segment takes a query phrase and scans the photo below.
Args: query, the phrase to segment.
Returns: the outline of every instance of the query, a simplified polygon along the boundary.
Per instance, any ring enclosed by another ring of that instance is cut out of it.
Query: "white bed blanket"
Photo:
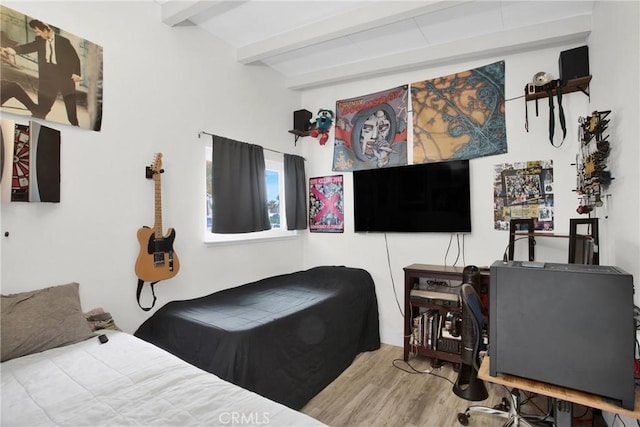
[[[310,417],[227,382],[214,375],[201,370],[150,344],[123,332],[105,331],[110,341],[101,345],[97,337],[75,344],[11,360],[1,364],[1,423],[2,427],[17,426],[124,426],[128,425],[161,426],[317,426],[324,425]]]

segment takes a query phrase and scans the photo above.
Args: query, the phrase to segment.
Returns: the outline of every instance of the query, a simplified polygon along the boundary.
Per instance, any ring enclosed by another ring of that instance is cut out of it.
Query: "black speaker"
[[[304,132],[308,131],[311,127],[311,123],[312,113],[307,110],[303,109],[301,110],[294,111],[293,116],[293,129],[299,131]]]
[[[559,77],[563,86],[566,86],[567,82],[570,80],[581,77],[589,76],[589,69],[588,46],[582,46],[580,47],[560,52],[559,63]]]

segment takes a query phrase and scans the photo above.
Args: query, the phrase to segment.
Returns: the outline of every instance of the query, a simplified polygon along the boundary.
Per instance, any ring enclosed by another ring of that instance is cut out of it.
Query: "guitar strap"
[[[527,133],[529,132],[529,128],[528,111],[528,105],[526,97],[528,94],[528,85],[525,85],[524,91],[525,103],[525,129]]]
[[[551,144],[553,145],[553,141],[555,125],[554,109],[553,94],[552,89],[548,87],[547,91],[549,103],[549,139]]]
[[[549,138],[550,142],[554,147],[559,148],[565,140],[567,131],[566,128],[566,121],[562,104],[562,89],[561,82],[558,80],[555,82],[559,113],[559,120],[563,134],[562,142],[558,145],[554,144],[553,140],[554,136],[555,121],[554,116],[553,89],[550,85],[547,90],[549,101]]]
[[[549,141],[554,147],[559,148],[565,140],[567,132],[566,125],[566,120],[562,103],[562,86],[560,80],[553,81],[555,82],[546,85],[546,89],[549,102]],[[559,116],[559,120],[563,135],[562,141],[558,146],[553,142],[555,126],[555,108],[553,98],[553,89],[556,88],[556,95],[558,103]],[[525,92],[525,130],[529,133],[528,105],[526,97],[528,94],[528,85],[526,85],[524,90]],[[538,98],[535,98],[536,112],[536,116],[538,116]]]
[[[155,295],[154,285],[159,282],[151,282],[150,285],[153,297],[153,301],[150,307],[146,307],[146,308],[141,305],[140,300],[141,293],[144,285],[144,281],[142,279],[138,279],[137,294],[137,300],[138,304],[142,310],[147,311],[148,311],[154,307],[157,299]]]

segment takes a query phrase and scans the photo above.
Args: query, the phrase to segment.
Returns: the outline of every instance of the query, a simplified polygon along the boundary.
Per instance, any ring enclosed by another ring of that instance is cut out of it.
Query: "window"
[[[265,177],[267,189],[268,207],[271,230],[249,233],[227,234],[211,233],[212,221],[212,207],[213,203],[212,190],[212,178],[211,165],[212,149],[210,145],[205,148],[206,170],[206,212],[204,224],[205,228],[205,243],[225,243],[242,242],[250,240],[256,240],[289,238],[296,236],[297,232],[287,230],[286,223],[284,189],[284,162],[281,155],[265,152],[265,166],[266,170]]]

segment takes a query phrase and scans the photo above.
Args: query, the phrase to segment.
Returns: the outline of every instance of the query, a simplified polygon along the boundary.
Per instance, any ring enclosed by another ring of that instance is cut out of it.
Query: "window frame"
[[[204,217],[201,222],[204,226],[203,238],[206,245],[220,245],[279,240],[293,239],[298,236],[297,230],[286,230],[286,224],[285,205],[284,182],[284,157],[280,154],[269,153],[265,152],[265,169],[278,172],[279,201],[280,227],[262,231],[246,233],[212,233],[207,223],[207,211],[208,207],[207,186],[207,173],[206,169],[211,160],[212,154],[212,145],[208,144],[205,148],[204,152],[205,158],[205,186]]]

